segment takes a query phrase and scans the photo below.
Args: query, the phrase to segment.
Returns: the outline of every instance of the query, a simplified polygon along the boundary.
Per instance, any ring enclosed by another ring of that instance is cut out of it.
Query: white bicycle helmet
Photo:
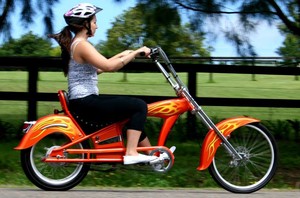
[[[102,9],[93,5],[89,3],[81,3],[74,7],[63,15],[67,24],[79,24],[86,20],[87,19],[91,18],[94,15],[102,10]]]

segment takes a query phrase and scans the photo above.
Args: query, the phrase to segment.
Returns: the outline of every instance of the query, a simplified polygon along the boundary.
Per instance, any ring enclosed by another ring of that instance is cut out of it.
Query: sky
[[[97,20],[98,28],[95,37],[91,38],[90,40],[93,44],[97,44],[100,40],[106,40],[106,34],[107,30],[111,28],[115,17],[121,14],[129,8],[135,6],[137,0],[126,0],[121,3],[117,3],[112,0],[90,0],[86,1],[82,0],[60,0],[60,3],[55,4],[54,17],[54,31],[59,32],[66,24],[63,18],[63,14],[71,8],[76,5],[83,2],[88,2],[102,8],[103,10],[97,14]],[[277,48],[281,46],[284,38],[280,34],[277,29],[275,25],[271,26],[265,23],[262,23],[254,34],[251,35],[251,40],[258,55],[259,56],[279,56],[275,52]],[[218,40],[208,42],[206,40],[206,46],[212,46],[215,50],[211,54],[211,56],[220,57],[233,56],[237,56],[234,48],[228,43],[221,38],[216,39]],[[36,17],[35,23],[27,29],[22,29],[19,22],[19,18],[14,18],[15,23],[13,25],[13,38],[18,38],[29,31],[31,31],[35,34],[42,36],[44,35],[44,31],[43,26],[39,24],[42,23],[42,19],[40,17]]]

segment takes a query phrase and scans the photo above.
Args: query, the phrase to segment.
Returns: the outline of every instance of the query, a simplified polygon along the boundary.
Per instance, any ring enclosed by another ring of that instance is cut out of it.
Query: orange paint
[[[199,170],[203,170],[207,168],[211,163],[216,152],[222,141],[215,132],[211,129],[207,134],[203,142],[203,143],[200,156],[200,163],[197,169]],[[224,136],[227,137],[235,130],[240,127],[254,122],[259,122],[259,120],[253,118],[245,117],[237,117],[235,118],[230,118],[222,121],[215,125],[217,126],[217,127]]]
[[[188,111],[190,108],[189,104],[185,99],[181,98],[182,99],[173,99],[161,101],[149,104],[148,107],[148,116],[164,118],[165,119],[175,115],[179,115]]]
[[[75,140],[85,136],[76,126],[69,117],[68,117],[64,115],[58,115],[54,114],[52,115],[48,115],[43,117],[38,120],[37,120],[36,124],[32,126],[22,139],[20,143],[15,149],[18,150],[29,148],[38,142],[46,136],[52,133],[57,132],[62,132],[66,134],[70,139],[71,140]]]

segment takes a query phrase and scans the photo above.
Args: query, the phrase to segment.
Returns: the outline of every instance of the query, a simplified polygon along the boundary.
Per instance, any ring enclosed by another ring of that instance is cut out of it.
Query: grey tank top
[[[76,62],[73,58],[73,52],[80,40],[78,41],[74,41],[71,46],[71,56],[69,64],[68,79],[68,87],[69,99],[76,99],[85,97],[93,94],[97,95],[99,94],[97,69],[93,65],[85,63],[83,64]]]

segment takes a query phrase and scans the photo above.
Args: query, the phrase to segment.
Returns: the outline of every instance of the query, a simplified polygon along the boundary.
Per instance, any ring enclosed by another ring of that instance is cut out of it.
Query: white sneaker
[[[137,156],[123,156],[123,161],[124,165],[134,164],[141,163],[146,163],[154,160],[158,158],[156,156],[152,156],[140,154]]]
[[[169,157],[167,153],[164,153],[159,156],[164,159],[169,159]],[[176,149],[176,146],[172,146],[172,148],[171,146],[169,150],[170,150],[173,154]]]

